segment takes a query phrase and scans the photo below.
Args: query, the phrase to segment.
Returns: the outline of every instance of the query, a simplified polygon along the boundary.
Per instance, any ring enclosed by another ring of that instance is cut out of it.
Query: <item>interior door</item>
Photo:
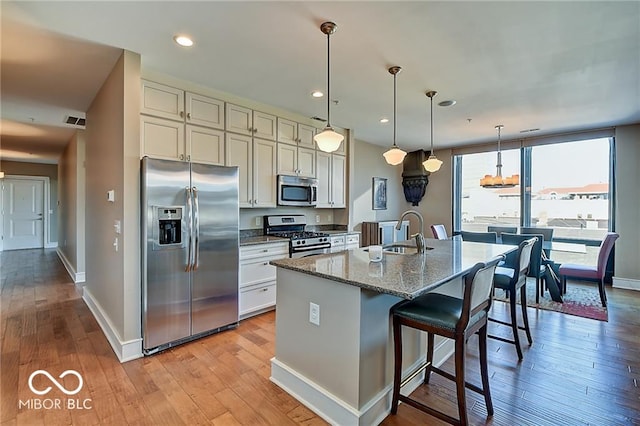
[[[3,183],[2,190],[2,204],[4,211],[3,220],[4,250],[39,248],[44,248],[43,230],[44,226],[44,181],[37,179],[14,179],[6,178]]]

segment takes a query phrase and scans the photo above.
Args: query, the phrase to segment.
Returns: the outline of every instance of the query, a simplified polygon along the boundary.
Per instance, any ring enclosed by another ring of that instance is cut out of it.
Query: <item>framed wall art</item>
[[[372,210],[387,210],[387,178],[373,177],[372,180]]]

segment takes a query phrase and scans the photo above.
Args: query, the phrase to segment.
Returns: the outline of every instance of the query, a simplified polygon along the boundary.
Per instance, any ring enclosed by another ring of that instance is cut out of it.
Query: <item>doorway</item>
[[[12,250],[38,248],[44,248],[48,240],[49,226],[49,177],[23,176],[6,176],[2,181],[2,241],[0,245],[0,250]]]

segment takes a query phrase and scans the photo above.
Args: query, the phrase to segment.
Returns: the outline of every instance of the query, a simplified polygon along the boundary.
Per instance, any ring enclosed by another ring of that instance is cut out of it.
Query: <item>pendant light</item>
[[[393,115],[393,146],[387,151],[383,155],[387,163],[391,165],[397,165],[402,163],[407,153],[399,148],[396,144],[396,75],[403,69],[398,66],[393,66],[388,69],[389,73],[394,76],[394,92]]]
[[[431,129],[430,133],[431,145],[430,155],[427,160],[422,163],[426,171],[433,173],[439,170],[443,162],[436,157],[434,153],[433,142],[433,98],[437,95],[437,91],[426,91],[426,96],[430,98],[431,104]]]
[[[519,185],[519,174],[514,174],[510,177],[502,178],[502,161],[500,144],[501,142],[501,129],[505,126],[501,125],[494,126],[498,132],[498,146],[497,157],[496,174],[495,176],[487,175],[480,179],[480,185],[485,188],[510,188]]]
[[[337,150],[344,138],[344,136],[338,133],[331,127],[330,120],[330,105],[331,101],[330,92],[330,35],[336,31],[337,25],[332,22],[325,22],[321,24],[320,28],[323,33],[327,35],[327,124],[322,132],[314,136],[314,139],[319,149],[325,152],[332,152]]]

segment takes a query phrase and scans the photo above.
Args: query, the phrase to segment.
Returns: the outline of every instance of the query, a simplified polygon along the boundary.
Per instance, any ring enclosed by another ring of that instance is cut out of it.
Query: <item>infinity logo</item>
[[[51,391],[52,387],[50,386],[43,390],[38,390],[33,387],[33,378],[39,374],[41,374],[45,376],[60,390],[67,395],[74,395],[78,393],[83,386],[83,380],[81,375],[77,371],[73,370],[67,370],[62,373],[59,377],[61,379],[70,374],[75,376],[79,379],[79,384],[77,388],[70,391],[65,388],[48,372],[44,370],[35,370],[30,376],[28,380],[28,385],[32,392],[38,395],[45,395]]]

